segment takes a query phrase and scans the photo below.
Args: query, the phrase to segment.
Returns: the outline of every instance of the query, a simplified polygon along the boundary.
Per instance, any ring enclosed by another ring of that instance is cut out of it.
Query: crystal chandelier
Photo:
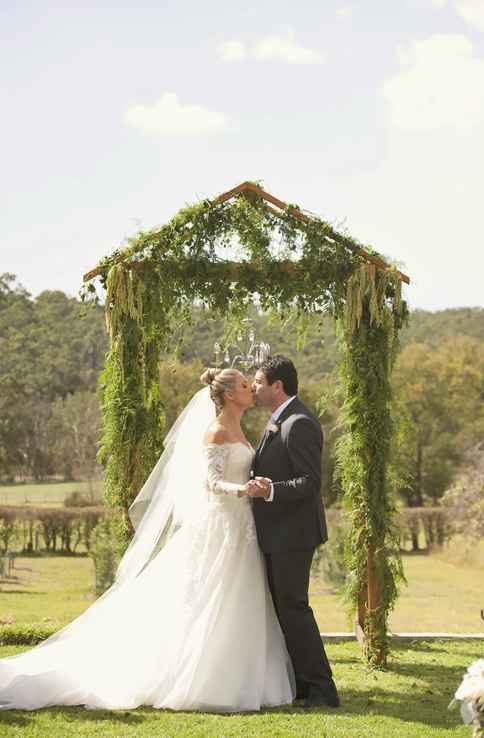
[[[247,318],[243,320],[245,334],[241,331],[237,336],[237,343],[227,345],[223,351],[219,342],[214,343],[214,349],[215,359],[214,363],[217,368],[225,366],[233,367],[238,364],[242,368],[246,370],[256,368],[262,364],[267,359],[270,354],[270,344],[263,342],[257,342],[255,333],[254,324],[251,319]],[[231,358],[231,349],[234,353],[233,358]]]

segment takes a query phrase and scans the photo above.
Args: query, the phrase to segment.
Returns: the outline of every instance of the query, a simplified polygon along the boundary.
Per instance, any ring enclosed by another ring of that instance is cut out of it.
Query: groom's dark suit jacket
[[[260,498],[253,498],[253,511],[260,548],[265,553],[313,549],[327,539],[327,528],[321,496],[321,459],[323,444],[323,435],[319,422],[296,397],[283,411],[276,422],[278,431],[265,433],[255,455],[252,472],[254,476],[270,477],[275,484],[273,502],[268,502]]]

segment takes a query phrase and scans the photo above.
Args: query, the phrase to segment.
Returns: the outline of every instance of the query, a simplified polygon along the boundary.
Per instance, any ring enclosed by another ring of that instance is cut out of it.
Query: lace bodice
[[[207,460],[207,469],[206,488],[208,492],[218,495],[228,495],[237,497],[239,492],[243,491],[249,478],[249,473],[255,451],[242,442],[233,443],[209,444],[203,447]]]

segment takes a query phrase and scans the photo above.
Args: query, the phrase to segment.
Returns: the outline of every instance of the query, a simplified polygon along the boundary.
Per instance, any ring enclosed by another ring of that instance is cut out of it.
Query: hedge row
[[[105,513],[104,507],[62,508],[0,506],[0,552],[4,553],[10,550],[20,550],[27,553],[31,553],[43,549],[68,553],[74,552],[81,546],[88,552],[90,549],[93,530]]]
[[[400,544],[403,550],[410,543],[412,548],[431,549],[436,546],[441,546],[449,541],[453,533],[453,513],[451,508],[437,507],[410,507],[398,509],[396,523],[400,532]],[[345,528],[345,509],[332,508],[327,511],[330,534],[341,526]]]
[[[8,624],[4,625],[0,625],[0,646],[15,645],[28,645],[33,646],[43,641],[54,633],[58,628],[41,624]]]
[[[91,550],[93,529],[106,514],[106,509],[102,507],[62,508],[24,507],[2,506],[0,510],[0,552],[16,549],[26,552],[38,551],[42,548],[47,550],[68,553],[76,552],[80,545],[87,552]],[[404,508],[399,510],[397,520],[402,548],[407,547],[409,541],[413,549],[421,547],[429,549],[445,544],[452,535],[452,510],[448,508],[436,507]],[[344,523],[345,514],[343,510],[333,508],[327,511],[330,529]]]

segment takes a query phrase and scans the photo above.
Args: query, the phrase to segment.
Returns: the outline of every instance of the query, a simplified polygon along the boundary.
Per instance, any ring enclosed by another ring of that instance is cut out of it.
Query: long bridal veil
[[[86,625],[92,623],[100,608],[105,609],[108,600],[126,584],[134,580],[188,518],[197,514],[197,510],[204,505],[203,486],[206,470],[203,454],[203,434],[216,416],[215,407],[210,397],[210,390],[208,386],[195,394],[177,419],[165,439],[164,450],[148,478],[129,509],[129,515],[135,530],[134,536],[119,564],[113,585],[74,621],[41,643],[37,648],[74,636]],[[11,663],[22,658],[22,654],[3,660]],[[0,689],[4,683],[0,672]]]
[[[197,509],[203,504],[202,489],[206,465],[203,455],[202,444],[204,432],[216,416],[215,407],[210,397],[210,388],[206,387],[195,394],[176,421],[165,439],[165,449],[145,484],[129,508],[129,515],[135,529],[135,534],[118,568],[115,584],[120,584],[135,577],[190,515],[196,514]]]

